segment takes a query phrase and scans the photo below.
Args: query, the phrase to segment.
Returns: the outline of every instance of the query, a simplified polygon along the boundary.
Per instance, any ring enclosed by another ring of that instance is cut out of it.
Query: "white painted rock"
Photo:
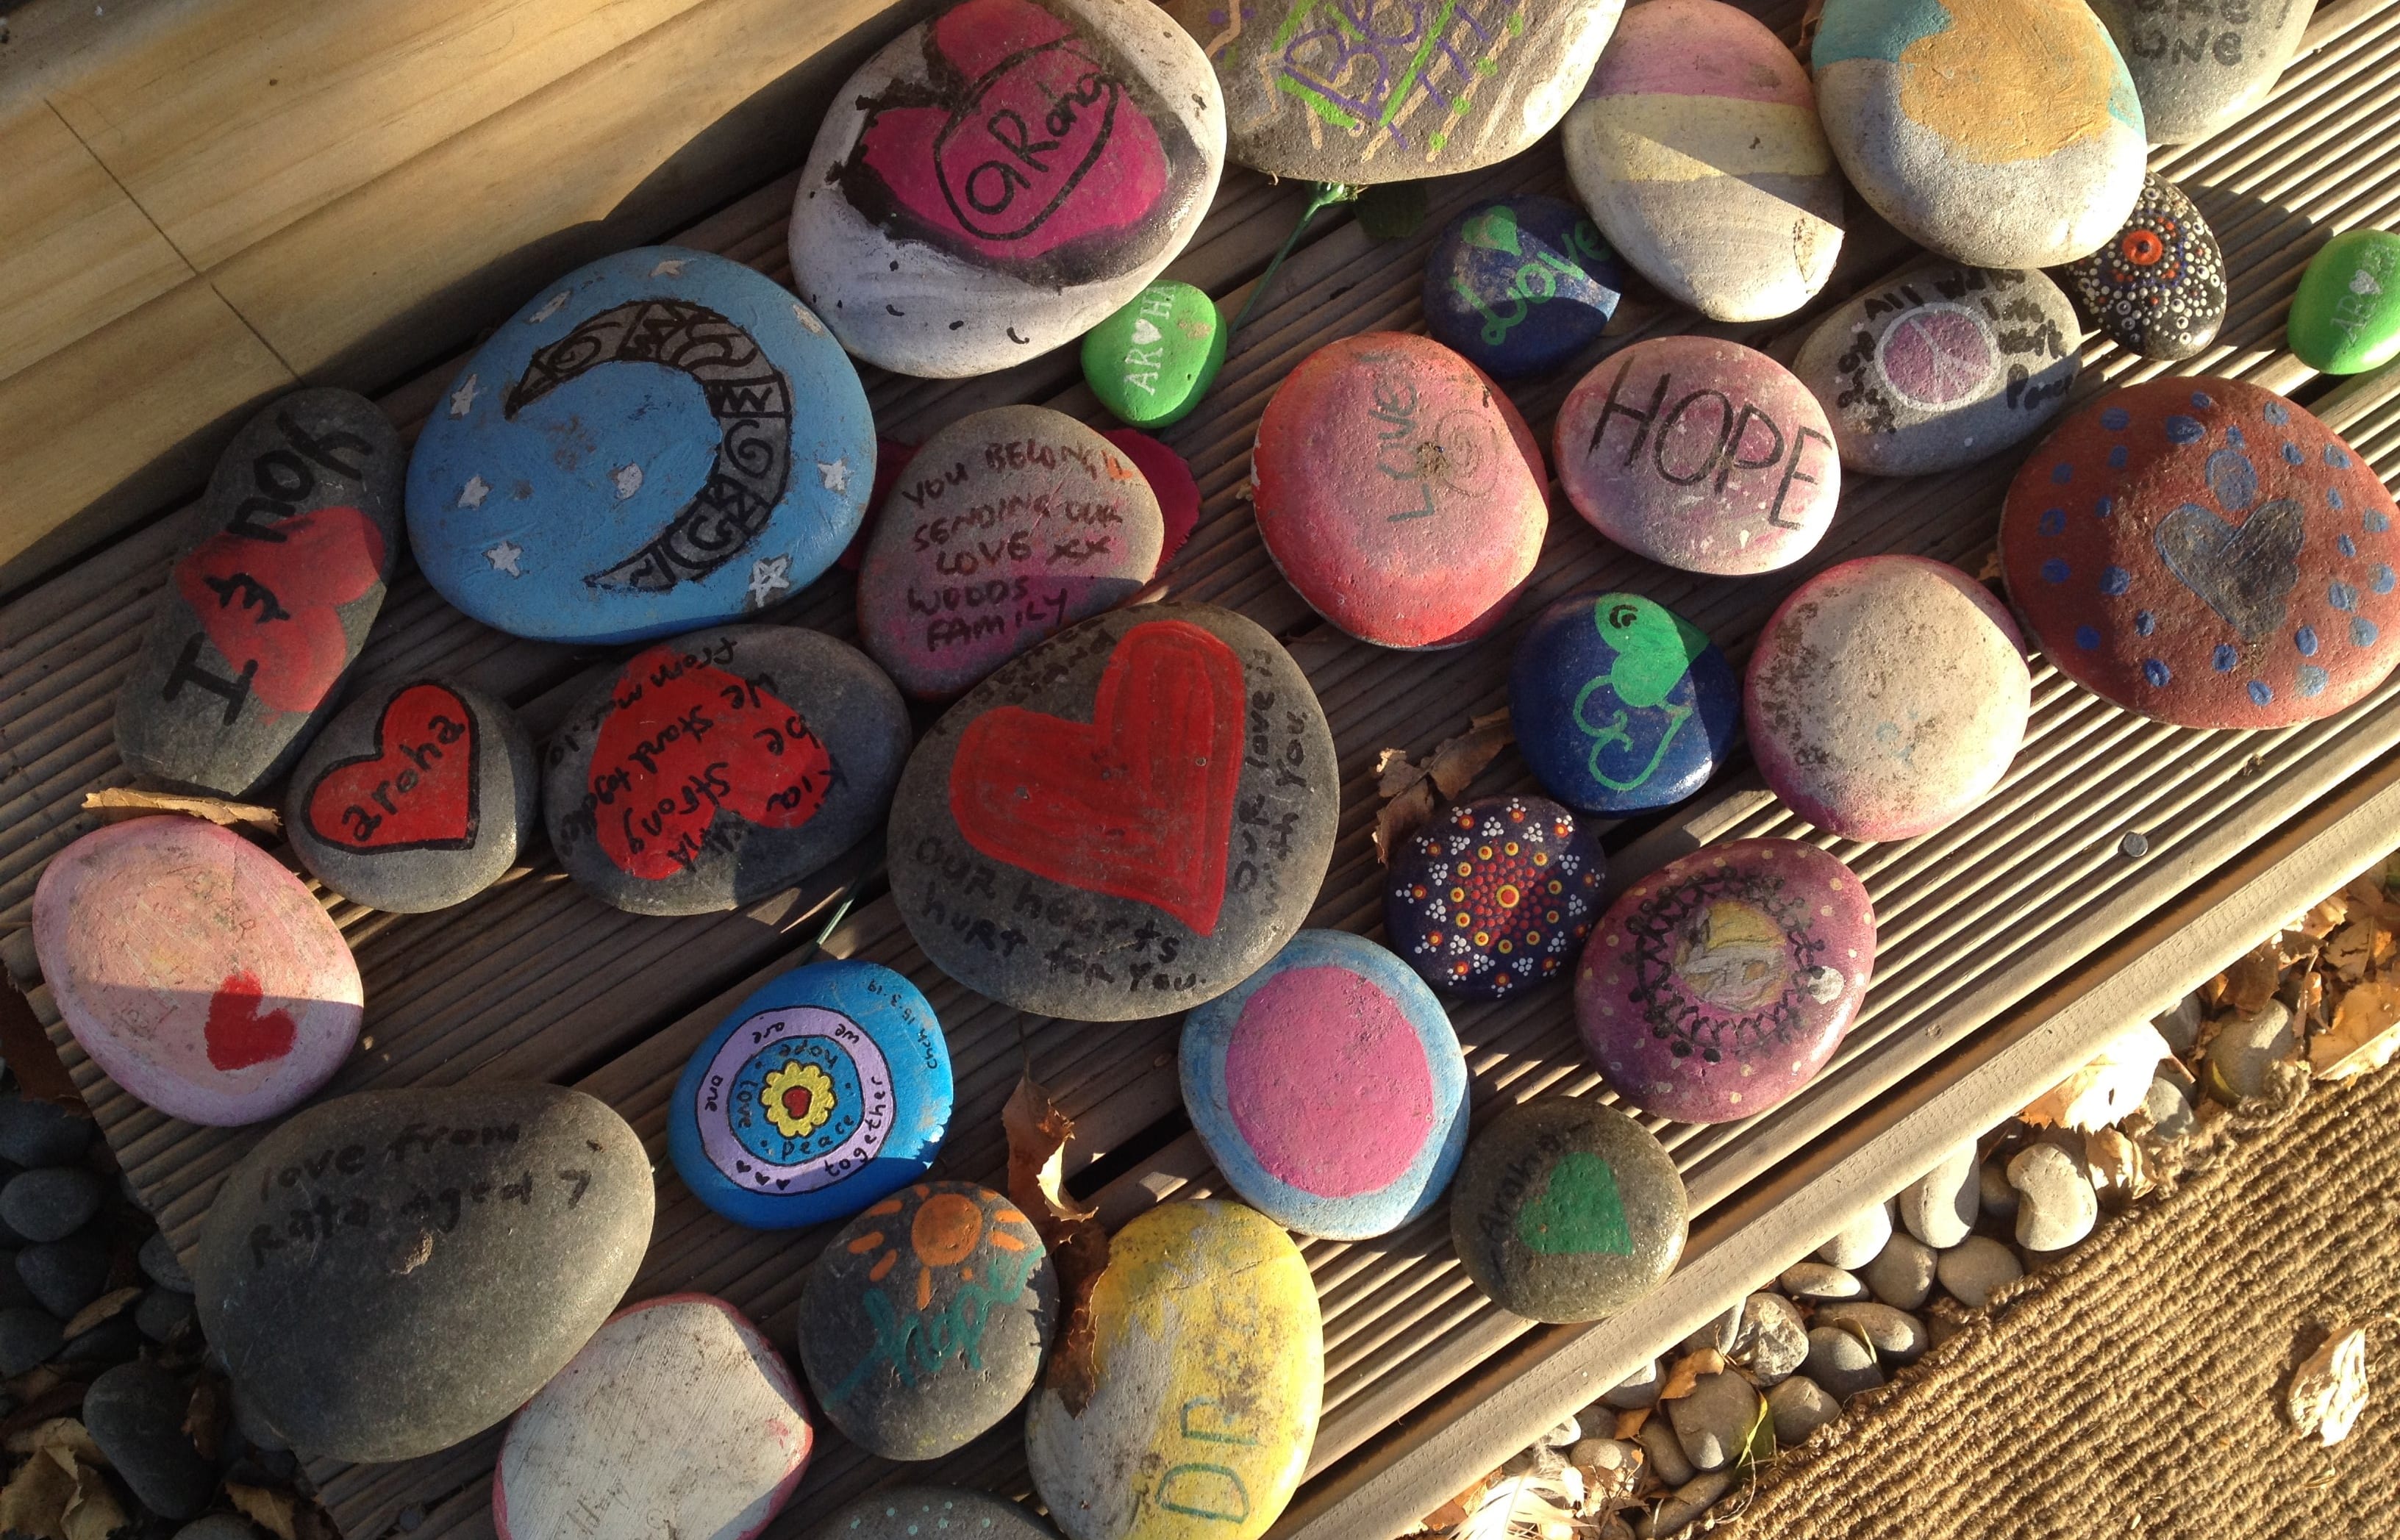
[[[795,286],[855,357],[904,374],[955,378],[1001,370],[1077,339],[1139,293],[1192,238],[1212,198],[1224,160],[1225,110],[1216,77],[1199,46],[1146,0],[966,0],[887,44],[840,89],[800,175],[788,237]]]

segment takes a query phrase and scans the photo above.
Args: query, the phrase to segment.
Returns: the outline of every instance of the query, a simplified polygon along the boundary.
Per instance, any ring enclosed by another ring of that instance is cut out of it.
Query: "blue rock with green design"
[[[1428,256],[1422,304],[1428,333],[1494,377],[1517,377],[1556,369],[1598,340],[1616,309],[1627,280],[1619,259],[1581,207],[1555,197],[1520,196],[1483,201],[1466,211],[1444,229]]]
[[[1625,593],[1587,593],[1560,600],[1542,610],[1526,629],[1516,652],[1510,677],[1510,716],[1521,754],[1547,791],[1581,811],[1622,815],[1665,807],[1696,794],[1732,751],[1741,723],[1739,681],[1720,648],[1688,620],[1649,599]]]

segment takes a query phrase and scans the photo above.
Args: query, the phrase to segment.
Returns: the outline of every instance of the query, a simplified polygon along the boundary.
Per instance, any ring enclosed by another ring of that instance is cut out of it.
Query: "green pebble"
[[[2371,229],[2347,231],[2329,241],[2306,268],[2292,303],[2287,331],[2289,347],[2301,361],[2326,375],[2351,375],[2375,369],[2400,354],[2400,235]]]
[[[1100,402],[1121,420],[1133,427],[1154,428],[1170,424],[1190,414],[1212,384],[1227,355],[1228,326],[1206,292],[1186,283],[1167,280],[1152,283],[1086,335],[1081,355],[1085,377]]]

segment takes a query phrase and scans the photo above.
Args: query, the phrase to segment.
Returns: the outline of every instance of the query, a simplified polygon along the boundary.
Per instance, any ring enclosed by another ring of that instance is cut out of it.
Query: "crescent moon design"
[[[763,530],[789,484],[793,393],[789,382],[751,335],[723,315],[695,303],[673,298],[632,301],[594,315],[532,355],[521,377],[506,388],[502,402],[504,418],[594,368],[614,362],[650,362],[682,372],[699,382],[722,439],[705,483],[657,536],[621,562],[583,580],[593,586],[664,593],[681,581],[704,578],[731,560]]]

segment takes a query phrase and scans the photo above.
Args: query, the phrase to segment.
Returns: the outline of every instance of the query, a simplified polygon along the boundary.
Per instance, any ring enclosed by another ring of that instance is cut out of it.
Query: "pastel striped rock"
[[[1621,0],[1166,0],[1166,8],[1205,49],[1223,87],[1232,158],[1275,177],[1363,185],[1466,171],[1507,159],[1547,133],[1567,111],[1619,20]]]
[[[1026,1451],[1034,1488],[1069,1540],[1174,1540],[1201,1533],[1221,1540],[1254,1540],[1275,1522],[1299,1484],[1316,1431],[1324,1368],[1321,1315],[1314,1283],[1301,1252],[1282,1230],[1253,1209],[1222,1199],[1171,1202],[1134,1219],[1111,1238],[1109,1264],[1091,1294],[1093,1390],[1085,1405],[1072,1412],[1055,1388],[1035,1391],[1027,1417]]]
[[[2091,7],[2107,27],[2123,58],[2141,103],[2147,132],[2152,143],[2177,144],[2205,138],[2249,112],[2268,94],[2297,52],[2315,8],[2304,0],[2091,0]]]
[[[1144,0],[965,0],[894,37],[837,91],[800,174],[788,235],[795,287],[856,357],[906,375],[956,378],[1005,369],[1079,338],[1135,297],[1190,241],[1210,204],[1225,158],[1225,110],[1216,75],[1199,47]]]
[[[1936,252],[1979,267],[2034,267],[2069,263],[2097,248],[2123,225],[2139,193],[2147,156],[2143,108],[2114,42],[2082,0],[1827,0],[1810,52],[1820,111],[1831,145],[1853,186],[1896,228]]]
[[[493,1519],[500,1540],[644,1540],[667,1532],[689,1540],[750,1540],[780,1511],[799,1480],[811,1451],[812,1430],[790,1370],[754,1326],[729,1303],[705,1294],[687,1293],[644,1301],[612,1316],[517,1414],[501,1447],[493,1484]]]
[[[32,920],[36,956],[61,1015],[82,1049],[127,1092],[170,1116],[210,1125],[238,1126],[278,1116],[320,1087],[347,1059],[357,1041],[364,1003],[359,971],[344,938],[309,890],[266,853],[226,828],[184,817],[149,817],[99,828],[50,858],[34,894]]]
[[[1786,316],[1809,302],[1831,276],[1843,238],[1843,188],[1807,72],[1765,23],[1720,0],[1648,0],[1628,8],[1561,134],[1570,174],[1596,223],[1622,257],[1669,295],[1717,320],[1746,321]]]

